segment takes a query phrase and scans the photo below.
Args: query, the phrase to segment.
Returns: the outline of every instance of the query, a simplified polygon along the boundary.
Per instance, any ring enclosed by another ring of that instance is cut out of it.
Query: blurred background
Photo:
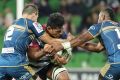
[[[90,26],[91,25],[97,23],[98,15],[99,11],[104,8],[109,7],[110,7],[115,11],[116,17],[116,21],[120,21],[120,0],[0,0],[0,44],[0,52],[3,42],[3,37],[6,30],[12,23],[15,19],[20,17],[22,15],[18,12],[21,12],[24,5],[29,3],[33,3],[38,6],[39,10],[39,17],[38,22],[42,24],[45,24],[47,21],[49,15],[54,12],[58,12],[62,13],[65,19],[65,23],[63,27],[64,27],[64,31],[68,33],[69,32],[76,36],[81,33],[86,31]],[[72,80],[97,80],[98,74],[99,71],[102,66],[104,66],[105,63],[107,59],[106,58],[106,54],[104,51],[99,53],[94,52],[90,52],[80,48],[74,48],[73,51],[73,56],[70,62],[66,65],[65,65],[68,69],[70,73],[71,79]],[[97,44],[98,40],[96,39],[95,39],[90,42],[96,42]]]

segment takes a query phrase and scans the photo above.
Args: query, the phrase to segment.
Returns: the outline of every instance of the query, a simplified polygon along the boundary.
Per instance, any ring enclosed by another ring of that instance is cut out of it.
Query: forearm
[[[55,52],[59,52],[58,51],[72,47],[76,47],[83,44],[88,41],[94,38],[93,37],[89,32],[85,32],[87,33],[84,33],[69,41],[62,42],[62,43],[61,45],[61,41],[58,41],[52,38],[48,35],[47,34],[47,33],[40,37],[41,40],[48,44],[52,45],[54,47],[55,51]]]
[[[45,54],[44,50],[42,49],[34,53],[33,57],[34,55],[33,59],[34,57],[34,60],[38,60],[44,56]]]
[[[61,43],[61,41],[51,37],[51,36],[46,33],[45,33],[40,37],[38,38],[43,41],[45,43],[49,44],[53,46],[55,50],[55,53],[63,49],[63,47]],[[60,48],[57,47],[58,45],[59,47]]]
[[[90,35],[87,31],[86,33],[84,33],[75,38],[70,41],[71,45],[71,47],[76,47],[83,44],[88,41],[94,38],[93,37],[92,35],[91,37],[91,33]]]
[[[29,49],[28,53],[28,57],[33,60],[38,60],[45,55],[45,51],[44,53],[43,49]]]
[[[85,43],[82,45],[80,45],[80,47],[85,49],[89,51],[98,52],[102,51],[103,50],[103,46],[102,48],[97,46],[99,45],[95,43]]]

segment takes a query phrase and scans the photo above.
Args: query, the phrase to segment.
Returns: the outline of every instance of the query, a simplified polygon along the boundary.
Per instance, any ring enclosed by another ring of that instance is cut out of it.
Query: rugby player
[[[45,43],[49,43],[53,42],[52,39],[52,38],[45,34],[45,32],[41,26],[41,25],[36,22],[38,17],[38,9],[35,5],[31,4],[30,4],[26,6],[25,6],[22,12],[22,15],[23,17],[17,20],[10,26],[6,32],[4,39],[4,45],[2,49],[2,51],[0,55],[0,80],[4,80],[6,77],[7,76],[11,76],[17,79],[18,80],[29,80],[35,73],[30,66],[28,66],[29,61],[28,61],[26,52],[28,47],[31,42],[35,37],[45,42]],[[48,52],[53,53],[57,50],[55,46],[54,47],[54,48],[49,45],[45,45],[50,49],[45,50]],[[58,41],[56,44],[59,43]],[[62,45],[61,43],[60,46]]]
[[[104,49],[105,49],[108,56],[108,61],[106,65],[101,69],[99,77],[99,80],[119,80],[120,78],[120,53],[119,55],[120,51],[120,30],[119,23],[115,22],[114,20],[115,16],[113,11],[111,10],[113,9],[107,8],[101,11],[99,15],[98,24],[95,24],[90,27],[87,32],[81,34],[77,37],[74,39],[70,41],[72,47],[76,46],[80,46],[86,49],[93,51],[100,51]],[[90,40],[95,38],[95,37],[99,39],[100,41],[100,43],[98,44],[84,43]],[[98,45],[99,47],[97,47]],[[98,48],[100,47],[100,49]]]
[[[98,37],[100,41],[98,44],[88,43],[83,44],[81,47],[83,47],[85,49],[92,51],[99,51],[106,50],[108,57],[108,63],[101,69],[99,77],[99,80],[119,80],[120,78],[120,58],[119,60],[120,55],[119,52],[120,54],[119,46],[120,42],[119,38],[120,40],[120,30],[119,23],[115,22],[114,23],[114,18],[115,16],[113,11],[111,11],[113,10],[108,8],[100,12],[98,22],[98,24],[101,24],[100,29],[98,29]],[[92,32],[92,34],[96,34],[97,28],[98,27],[100,26],[95,26],[91,28],[95,28],[93,29],[89,29],[90,32]]]
[[[39,71],[37,73],[42,80],[46,80],[46,78],[49,78],[53,80],[70,80],[67,69],[62,65],[67,64],[72,54],[71,53],[71,48],[67,49],[67,52],[64,52],[64,55],[59,55],[57,54],[53,55],[49,55],[47,54],[46,56],[46,53],[39,54],[39,50],[40,52],[44,46],[45,43],[41,41],[41,42],[38,41],[37,43],[37,40],[34,40],[30,45],[28,49],[28,53],[31,55],[28,55],[31,60],[35,60],[33,61],[35,62],[31,61],[31,64],[30,65],[37,70]],[[46,27],[44,25],[44,28],[47,34],[56,39],[67,39],[67,35],[63,32],[64,19],[62,15],[59,13],[53,13],[53,15],[52,13],[48,19]],[[33,55],[36,54],[36,56]],[[70,39],[70,36],[69,37]]]

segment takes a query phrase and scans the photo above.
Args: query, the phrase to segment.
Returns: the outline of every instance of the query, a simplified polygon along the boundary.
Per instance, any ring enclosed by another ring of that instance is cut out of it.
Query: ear
[[[45,29],[50,30],[52,28],[49,26]]]
[[[35,13],[33,13],[31,14],[35,16]]]
[[[107,19],[106,18],[105,14],[104,16],[103,14],[103,20]]]

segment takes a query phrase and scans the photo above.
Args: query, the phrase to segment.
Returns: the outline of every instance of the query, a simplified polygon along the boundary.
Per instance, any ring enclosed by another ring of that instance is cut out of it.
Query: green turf
[[[101,67],[105,64],[106,58],[104,54],[105,53],[101,53],[97,54],[99,53],[95,53],[91,52],[93,53],[89,52],[76,52],[74,53],[73,54],[72,59],[70,61],[67,65],[64,66],[69,67]]]
[[[3,45],[3,43],[4,35],[6,30],[2,25],[0,28],[0,51],[1,53],[1,49]]]

